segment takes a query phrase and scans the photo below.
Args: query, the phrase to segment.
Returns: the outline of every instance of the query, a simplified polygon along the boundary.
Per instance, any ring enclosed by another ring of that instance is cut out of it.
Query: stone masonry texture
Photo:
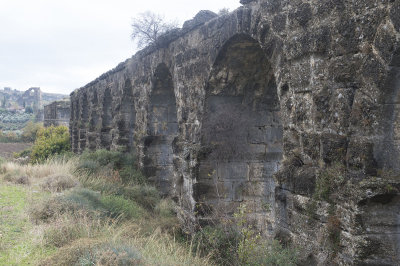
[[[45,127],[52,126],[58,126],[60,125],[69,126],[70,116],[70,102],[68,101],[55,101],[45,106],[44,107],[44,125]]]
[[[250,218],[263,234],[301,247],[300,260],[303,265],[400,265],[400,179],[400,124],[400,0],[241,0],[243,6],[226,15],[216,16],[204,10],[183,28],[162,36],[158,41],[85,86],[72,92],[70,127],[72,150],[78,154],[85,149],[119,149],[135,152],[141,169],[163,194],[171,196],[180,204],[179,215],[188,231],[195,230],[196,224],[205,224],[217,214],[230,216],[240,204],[246,204]]]

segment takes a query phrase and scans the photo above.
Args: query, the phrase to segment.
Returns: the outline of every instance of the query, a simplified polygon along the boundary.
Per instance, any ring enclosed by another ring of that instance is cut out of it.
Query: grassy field
[[[28,143],[1,143],[0,141],[0,157],[7,158],[12,158],[14,153],[16,152],[20,152],[32,146],[32,144]]]
[[[114,151],[99,150],[93,153],[85,152],[79,156],[69,154],[55,157],[40,164],[23,165],[8,161],[0,160],[0,265],[158,265],[296,265],[296,250],[283,247],[278,241],[271,239],[262,239],[246,218],[246,205],[241,206],[233,219],[221,224],[203,227],[194,234],[189,235],[184,232],[177,217],[179,209],[171,199],[162,198],[155,188],[147,184],[145,179],[135,167],[134,156]]]
[[[6,184],[2,183],[0,186],[0,265],[31,265],[36,263],[41,259],[49,255],[54,252],[54,248],[41,246],[37,241],[35,227],[29,220],[26,210],[28,203],[33,200],[37,200],[41,197],[39,193],[32,194],[31,190],[25,187],[18,185]]]
[[[0,265],[212,265],[207,256],[201,257],[193,253],[189,243],[184,241],[174,209],[173,202],[167,199],[161,199],[155,189],[146,185],[123,184],[112,170],[108,174],[103,168],[101,174],[87,173],[86,169],[82,171],[81,162],[75,158],[68,160],[60,159],[37,165],[20,165],[10,162],[3,163],[0,168]]]

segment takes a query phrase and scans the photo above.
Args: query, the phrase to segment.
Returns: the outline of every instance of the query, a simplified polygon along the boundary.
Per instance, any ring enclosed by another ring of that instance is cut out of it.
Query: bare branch
[[[177,24],[174,22],[165,22],[163,17],[157,14],[147,11],[146,12],[139,14],[137,18],[133,18],[132,25],[132,32],[131,36],[132,40],[136,40],[137,42],[138,48],[142,48],[150,44],[155,44],[159,36],[175,28],[177,28]]]

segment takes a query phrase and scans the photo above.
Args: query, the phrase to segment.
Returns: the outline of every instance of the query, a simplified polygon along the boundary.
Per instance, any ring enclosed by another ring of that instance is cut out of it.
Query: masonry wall
[[[394,177],[399,168],[398,92],[400,88],[400,1],[284,0],[254,0],[229,14],[204,21],[194,18],[190,27],[163,37],[156,47],[148,47],[92,82],[71,94],[71,118],[70,125],[72,148],[74,152],[97,148],[133,150],[137,155],[140,165],[149,178],[166,194],[173,196],[182,208],[181,217],[188,230],[194,230],[194,220],[205,221],[216,213],[231,214],[238,205],[245,203],[251,211],[250,217],[264,234],[302,246],[301,258],[304,263],[325,265],[329,262],[348,264],[400,264],[400,239],[399,180]],[[346,169],[345,185],[332,203],[314,198],[322,173],[338,165]],[[338,220],[339,242],[337,250],[328,242],[332,216]]]
[[[44,125],[45,127],[52,126],[58,126],[60,125],[69,126],[70,118],[70,102],[68,101],[56,101],[44,106]]]

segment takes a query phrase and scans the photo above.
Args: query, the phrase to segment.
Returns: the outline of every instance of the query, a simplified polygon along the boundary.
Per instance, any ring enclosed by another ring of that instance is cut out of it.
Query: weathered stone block
[[[347,138],[344,136],[339,136],[332,134],[322,134],[321,137],[321,152],[322,160],[327,163],[331,163],[338,162],[342,163],[345,161],[348,143],[347,142]]]
[[[354,139],[349,142],[349,145],[347,155],[347,162],[349,166],[354,170],[360,170],[369,175],[377,175],[377,163],[374,157],[374,144],[368,141],[363,141]]]
[[[217,171],[218,179],[221,180],[225,180],[238,179],[247,180],[248,178],[248,167],[247,163],[229,162],[231,163],[220,163],[219,162]]]

